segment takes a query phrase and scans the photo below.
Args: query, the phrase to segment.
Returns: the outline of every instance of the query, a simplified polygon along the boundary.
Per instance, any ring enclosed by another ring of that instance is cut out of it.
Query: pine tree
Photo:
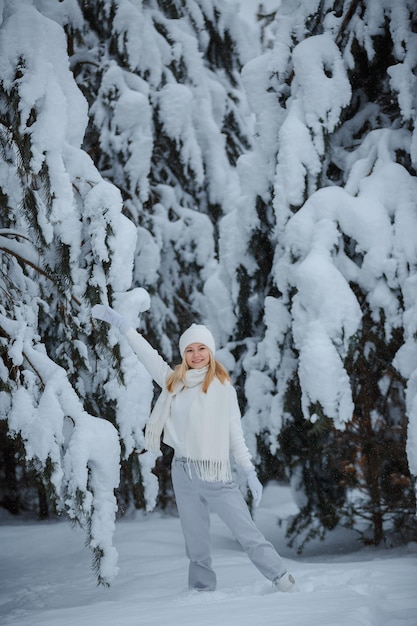
[[[130,284],[117,276],[113,268],[129,258],[129,238],[124,238],[125,249],[115,250],[116,233],[132,234],[130,247],[132,259],[134,248],[134,228],[120,212],[121,198],[117,190],[104,181],[80,146],[87,117],[87,107],[68,68],[65,36],[61,27],[46,19],[32,5],[7,7],[0,29],[0,47],[3,60],[0,89],[2,166],[0,186],[3,201],[1,219],[1,288],[0,317],[1,339],[1,415],[7,419],[7,429],[2,430],[2,440],[8,449],[2,469],[12,481],[11,489],[19,491],[9,509],[14,513],[33,506],[30,493],[37,490],[40,518],[56,510],[85,527],[100,583],[108,584],[116,574],[117,553],[112,543],[116,505],[114,490],[118,483],[120,446],[116,430],[109,422],[88,413],[86,409],[98,407],[92,400],[103,381],[93,367],[104,344],[99,338],[92,342],[92,327],[89,311],[91,304],[112,292],[115,286],[125,290]],[[109,393],[95,415],[104,415]]]
[[[265,199],[272,198],[274,213],[266,248],[275,250],[264,301],[264,332],[245,358],[248,429],[257,432],[260,443],[284,459],[298,489],[304,491],[304,505],[290,532],[301,541],[339,523],[354,525],[359,515],[369,523],[363,539],[379,543],[392,529],[397,534],[403,520],[416,508],[412,475],[416,475],[415,446],[415,361],[408,356],[415,351],[415,299],[416,251],[407,234],[416,231],[416,218],[413,210],[416,182],[415,130],[416,104],[415,4],[406,0],[397,3],[373,2],[283,2],[274,18],[265,16],[264,33],[267,46],[262,56],[243,67],[243,75],[257,119],[259,139],[254,148],[260,160],[258,167],[267,173],[262,188]],[[242,206],[245,213],[234,218],[242,224],[257,223],[255,200]],[[250,253],[244,261],[254,275],[260,265]],[[250,250],[248,229],[245,252]],[[251,183],[252,198],[258,189]],[[239,264],[240,250],[233,260]]]

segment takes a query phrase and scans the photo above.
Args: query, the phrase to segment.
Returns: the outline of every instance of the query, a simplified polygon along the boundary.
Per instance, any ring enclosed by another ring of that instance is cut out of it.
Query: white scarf
[[[190,448],[187,452],[187,461],[193,464],[200,479],[212,482],[219,481],[226,482],[232,479],[229,456],[229,417],[226,412],[228,407],[223,401],[227,403],[229,396],[226,386],[215,378],[206,394],[211,392],[216,394],[215,399],[211,394],[202,401],[198,406],[199,416],[208,428],[209,432],[214,433],[215,443],[206,436],[202,442],[201,433],[195,432],[190,432]],[[164,387],[153,409],[145,430],[145,448],[156,453],[160,453],[160,439],[171,409],[172,398],[185,387],[193,387],[202,384],[207,372],[207,367],[199,370],[195,369],[187,370],[185,381],[179,383],[171,393]],[[205,405],[211,407],[207,415],[204,411]],[[213,402],[218,404],[218,410],[213,410]],[[190,428],[192,429],[195,421],[191,419]]]
[[[152,450],[152,452],[159,452],[160,450],[162,432],[170,413],[172,398],[178,394],[185,387],[194,387],[202,384],[207,372],[207,367],[197,370],[187,370],[185,376],[185,384],[181,380],[171,393],[166,387],[163,388],[149,418],[145,431],[145,446],[147,450]]]

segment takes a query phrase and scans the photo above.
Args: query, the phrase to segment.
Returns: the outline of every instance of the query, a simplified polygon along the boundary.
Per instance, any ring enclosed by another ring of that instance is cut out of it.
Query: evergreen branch
[[[53,280],[43,269],[35,259],[36,254],[27,254],[27,247],[17,242],[7,242],[2,235],[0,238],[0,251],[2,251],[13,256],[23,264],[31,267],[37,271],[40,274],[46,277],[50,280]],[[31,249],[30,252],[34,252]]]
[[[26,241],[30,241],[29,237],[17,231],[8,228],[6,229],[0,229],[0,236],[5,236],[10,235],[15,237],[19,237],[26,240]]]
[[[42,386],[45,387],[45,383],[40,373],[37,369],[33,364],[30,359],[22,349],[22,355],[33,371],[37,376],[41,382]],[[0,335],[5,338],[6,338],[8,342],[12,342],[12,338],[6,330],[0,325]]]
[[[27,265],[33,269],[39,274],[43,276],[55,284],[56,284],[56,281],[49,273],[45,271],[35,259],[35,254],[27,254],[28,251],[26,246],[17,242],[9,242],[4,238],[3,234],[10,234],[21,237],[29,241],[30,241],[26,236],[10,231],[5,232],[0,231],[0,251],[15,257],[18,261],[24,265]],[[81,301],[71,293],[71,300],[74,301],[77,306],[81,306]],[[33,253],[33,250],[29,251]]]
[[[76,73],[78,68],[79,68],[83,65],[91,65],[95,67],[100,68],[100,66],[97,62],[88,60],[78,60],[76,61],[70,65],[71,69],[74,73]]]
[[[343,19],[338,32],[335,38],[335,43],[338,44],[341,37],[347,27],[349,23],[356,11],[359,5],[363,4],[363,0],[352,0],[352,1]]]

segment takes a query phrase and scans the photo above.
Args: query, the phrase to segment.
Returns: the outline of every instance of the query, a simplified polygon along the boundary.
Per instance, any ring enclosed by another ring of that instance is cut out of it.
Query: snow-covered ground
[[[274,626],[415,626],[417,622],[417,548],[416,544],[395,550],[359,548],[352,536],[336,533],[325,542],[308,546],[301,558],[284,545],[283,530],[276,525],[277,513],[286,516],[295,511],[288,488],[270,484],[265,491],[262,503],[256,514],[257,524],[277,547],[297,579],[297,591],[289,594],[271,593],[271,585],[257,571],[218,518],[212,517],[212,537],[214,562],[218,577],[218,591],[211,593],[190,593],[186,588],[187,565],[178,518],[154,513],[118,522],[115,539],[119,554],[120,573],[110,589],[97,587],[90,565],[89,550],[83,546],[83,533],[64,522],[10,524],[4,519],[0,528],[0,623],[4,626],[14,624],[21,626],[187,626]]]

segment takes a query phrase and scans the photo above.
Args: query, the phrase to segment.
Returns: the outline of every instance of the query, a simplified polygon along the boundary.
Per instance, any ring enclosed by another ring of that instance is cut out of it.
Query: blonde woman
[[[216,587],[216,575],[212,567],[209,529],[210,525],[210,512],[215,512],[223,520],[259,571],[280,591],[290,591],[294,586],[294,578],[287,572],[280,556],[255,525],[239,487],[233,480],[229,454],[245,471],[255,506],[259,504],[262,494],[262,487],[251,460],[251,455],[246,445],[241,425],[241,417],[236,394],[227,371],[215,358],[215,341],[209,329],[203,325],[192,324],[180,337],[179,346],[182,362],[172,369],[144,338],[131,327],[126,319],[107,306],[97,305],[92,309],[93,316],[116,326],[126,337],[130,345],[153,379],[162,389],[145,429],[145,448],[159,453],[161,440],[173,449],[172,480],[189,562],[189,589],[201,591],[213,591]]]

